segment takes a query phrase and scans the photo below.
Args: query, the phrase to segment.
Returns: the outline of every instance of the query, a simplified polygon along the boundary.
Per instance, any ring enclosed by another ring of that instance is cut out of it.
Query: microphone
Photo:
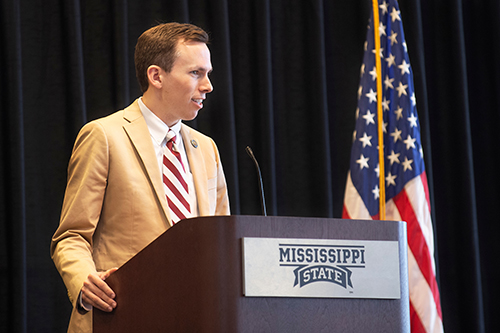
[[[259,179],[260,198],[261,200],[262,216],[267,216],[265,201],[264,194],[262,178],[260,168],[258,163],[253,153],[252,149],[248,146],[247,146],[245,150],[250,157],[253,161],[256,167]]]

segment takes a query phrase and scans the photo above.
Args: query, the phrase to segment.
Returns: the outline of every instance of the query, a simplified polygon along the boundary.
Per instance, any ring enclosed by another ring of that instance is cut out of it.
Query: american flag
[[[383,123],[386,208],[386,220],[407,221],[411,328],[412,332],[443,332],[442,316],[439,292],[435,276],[433,230],[430,212],[430,203],[420,135],[420,126],[417,113],[412,71],[405,41],[399,7],[396,0],[378,1],[380,46],[382,90]],[[379,219],[379,169],[377,119],[377,77],[373,23],[373,12],[368,29],[363,62],[360,73],[360,83],[358,91],[358,104],[349,171],[345,192],[343,218],[354,219]]]

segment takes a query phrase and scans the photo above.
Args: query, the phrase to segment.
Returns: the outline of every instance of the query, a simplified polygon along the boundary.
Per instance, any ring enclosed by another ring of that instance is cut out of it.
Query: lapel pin
[[[199,147],[198,146],[198,144],[196,140],[192,139],[191,142],[192,146],[195,148]]]

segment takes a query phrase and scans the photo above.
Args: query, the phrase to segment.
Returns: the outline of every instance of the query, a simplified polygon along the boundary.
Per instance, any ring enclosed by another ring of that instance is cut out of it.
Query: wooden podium
[[[106,280],[116,294],[117,308],[111,313],[93,310],[93,332],[263,332],[410,332],[406,228],[405,222],[314,218],[246,216],[215,216],[196,218],[182,221],[168,230],[126,263]],[[399,241],[400,299],[317,298],[285,297],[247,297],[243,296],[242,267],[242,237],[368,240]]]

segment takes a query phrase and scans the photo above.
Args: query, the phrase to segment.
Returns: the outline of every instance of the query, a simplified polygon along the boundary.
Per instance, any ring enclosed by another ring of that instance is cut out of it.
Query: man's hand
[[[90,274],[84,282],[81,290],[82,296],[82,300],[85,304],[99,309],[106,312],[110,312],[116,307],[116,303],[114,300],[115,294],[111,288],[103,281],[119,268],[113,268],[103,272],[99,272],[95,274],[94,273]]]

